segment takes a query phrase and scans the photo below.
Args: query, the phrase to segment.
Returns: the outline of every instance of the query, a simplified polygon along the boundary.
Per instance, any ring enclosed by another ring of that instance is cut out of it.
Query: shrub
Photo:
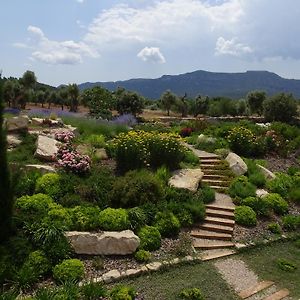
[[[110,292],[110,294],[111,300],[134,300],[137,294],[133,287],[121,285],[116,285],[118,286],[114,286]]]
[[[268,226],[268,230],[273,233],[276,234],[280,234],[282,231],[281,226],[277,223],[272,222],[274,223],[269,223]]]
[[[199,161],[199,157],[195,155],[192,151],[188,150],[189,151],[186,151],[184,156],[183,161],[188,164],[195,166],[199,165],[200,159]]]
[[[271,211],[271,207],[269,201],[267,201],[265,197],[260,198],[258,197],[248,197],[246,198],[241,200],[241,205],[248,206],[250,207],[259,215],[267,217],[269,216]]]
[[[60,177],[58,174],[54,173],[48,173],[37,179],[36,184],[36,192],[38,193],[42,193],[48,195],[54,199],[56,200],[59,199],[60,195],[61,195],[60,188]]]
[[[104,230],[113,231],[119,231],[129,229],[130,225],[128,216],[128,212],[124,209],[118,209],[108,208],[100,212],[99,217],[99,223],[100,227]]]
[[[163,193],[160,181],[150,172],[145,170],[141,170],[139,171],[129,171],[125,176],[120,178],[114,183],[113,188],[111,192],[111,196],[112,202],[115,207],[132,207],[142,205],[147,202],[156,203],[162,199]]]
[[[185,206],[186,206],[186,203],[182,203],[175,201],[171,201],[167,204],[166,208],[170,211],[177,217],[179,221],[181,226],[190,226],[194,223],[192,214],[190,212]]]
[[[145,250],[152,251],[159,249],[161,245],[161,235],[159,231],[156,227],[150,226],[144,226],[139,230],[138,235],[140,239],[140,248]]]
[[[187,137],[191,135],[193,131],[193,128],[189,127],[185,127],[181,129],[179,134],[181,135],[179,136],[186,137]]]
[[[14,194],[17,198],[18,197],[25,195],[33,195],[35,191],[36,182],[39,177],[41,177],[41,173],[38,171],[27,171],[23,173],[22,173],[14,186]]]
[[[55,133],[55,139],[61,142],[68,143],[69,143],[75,138],[75,134],[73,132],[69,131],[60,131]]]
[[[168,181],[171,176],[171,175],[169,171],[165,166],[162,166],[158,168],[155,173],[155,177],[160,180],[163,184],[167,184]]]
[[[93,258],[92,263],[92,267],[96,270],[103,270],[104,268],[104,259],[101,257],[97,256]]]
[[[203,295],[202,294],[201,290],[197,288],[185,288],[183,289],[182,289],[179,295],[181,299],[188,300],[203,300],[205,299]]]
[[[80,291],[83,298],[83,300],[95,300],[102,299],[107,296],[108,293],[107,290],[102,283],[96,282],[90,282],[81,286]]]
[[[134,256],[137,261],[140,262],[149,262],[151,259],[151,254],[150,252],[146,250],[141,249],[137,251]]]
[[[105,141],[105,137],[102,135],[90,134],[92,135],[88,135],[85,139],[85,142],[91,145],[92,147],[97,148],[104,148],[106,144]]]
[[[235,209],[235,220],[237,224],[242,225],[249,227],[255,226],[257,222],[256,215],[255,211],[251,208],[247,206],[237,206]]]
[[[284,271],[291,272],[295,271],[297,268],[297,266],[292,262],[285,259],[277,259],[276,263],[279,268]]]
[[[213,202],[215,199],[215,191],[211,188],[209,186],[205,186],[201,188],[200,193],[200,199],[203,203],[207,204]]]
[[[278,194],[272,193],[265,196],[264,197],[264,201],[268,202],[270,207],[273,209],[276,214],[282,215],[288,212],[288,203]]]
[[[174,252],[176,256],[178,256],[183,257],[191,254],[192,250],[192,239],[189,233],[184,232],[180,232],[179,235],[178,241],[175,246]]]
[[[147,216],[145,212],[142,208],[138,207],[136,207],[128,210],[128,216],[130,224],[131,229],[134,231],[138,230],[139,229],[147,223]]]
[[[282,220],[283,228],[289,231],[293,231],[298,229],[299,227],[300,229],[300,216],[292,215],[287,215],[282,218]]]
[[[53,276],[56,281],[60,283],[64,283],[69,281],[78,281],[83,278],[84,274],[84,266],[82,262],[80,260],[76,259],[68,259],[66,260],[65,260],[61,263],[55,266],[53,270]]]
[[[232,181],[232,182],[229,187],[229,192],[230,196],[234,198],[241,199],[248,197],[255,197],[256,195],[256,188],[252,183],[248,182],[248,181],[247,177],[243,176],[241,176],[236,178]]]
[[[162,236],[168,237],[175,236],[179,233],[180,227],[180,223],[176,216],[171,212],[167,211],[163,212],[158,212],[155,217],[154,224],[155,227],[157,227]]]
[[[183,204],[183,206],[191,215],[194,223],[203,221],[205,217],[205,206],[203,202],[196,199],[193,199]]]
[[[275,178],[267,182],[267,187],[272,193],[276,193],[282,195],[280,196],[284,197],[288,196],[288,193],[290,189],[293,185],[293,178],[286,174],[282,173],[277,173]]]
[[[49,210],[48,214],[43,221],[47,223],[52,223],[57,224],[57,226],[65,228],[67,230],[69,230],[72,226],[72,221],[71,216],[68,209],[61,207],[57,207],[59,208],[54,208]]]
[[[249,177],[249,182],[256,186],[256,187],[260,188],[264,187],[266,183],[266,179],[264,175],[260,172],[256,172],[258,173],[251,174]]]
[[[298,187],[296,188],[292,188],[290,191],[288,196],[289,200],[290,200],[298,204],[300,204],[300,188]]]
[[[74,230],[85,231],[98,229],[100,225],[100,210],[98,207],[90,206],[77,206],[69,210],[70,216],[71,216],[72,224],[72,230]]]

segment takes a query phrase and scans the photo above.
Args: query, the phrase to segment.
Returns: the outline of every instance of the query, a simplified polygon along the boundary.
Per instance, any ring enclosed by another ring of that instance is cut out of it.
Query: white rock
[[[22,140],[16,135],[8,134],[7,137],[8,148],[13,148],[17,146],[22,143]]]
[[[121,276],[120,272],[117,270],[112,270],[102,275],[102,279],[105,283],[109,283],[114,281],[120,278]]]
[[[239,176],[243,175],[247,172],[248,168],[246,164],[242,159],[241,157],[236,154],[232,152],[230,153],[229,153],[225,160],[229,163],[229,166],[235,175]]]
[[[24,116],[20,116],[16,117],[8,118],[6,121],[6,127],[8,132],[13,132],[26,131],[28,130],[28,126],[29,122],[28,118]]]
[[[39,158],[46,161],[56,161],[56,157],[55,157],[58,151],[58,148],[60,144],[59,142],[52,138],[46,137],[48,136],[39,135],[37,141],[37,149],[34,155]]]
[[[74,231],[72,232],[66,232],[66,235],[74,249],[75,253],[79,254],[102,255],[126,255],[134,253],[138,247],[140,243],[139,237],[134,234],[131,230],[126,230],[119,232],[105,232],[101,233],[79,232]]]
[[[40,118],[32,118],[31,121],[32,119],[32,124],[35,125],[43,125],[43,123],[44,119]]]
[[[193,192],[196,192],[198,188],[200,181],[201,181],[204,174],[201,170],[202,169],[182,169],[173,172],[173,176],[169,179],[169,185],[174,187],[176,188],[180,188],[187,189]]]
[[[42,174],[49,173],[56,173],[56,171],[54,167],[46,165],[40,165],[30,164],[25,166],[25,169],[30,170],[37,170],[41,172]]]
[[[269,194],[268,191],[267,191],[263,189],[257,189],[256,192],[256,196],[260,198],[261,198]]]
[[[152,271],[156,271],[160,269],[162,265],[162,263],[158,262],[151,262],[153,263],[146,264],[146,266],[148,269],[148,270]]]
[[[129,277],[132,276],[138,275],[138,274],[142,273],[142,270],[140,269],[128,269],[125,271],[125,275]]]
[[[269,180],[276,178],[276,175],[272,172],[266,168],[258,164],[257,167],[258,165],[258,169],[259,168],[266,179]]]
[[[77,128],[70,125],[64,124],[64,127],[76,135],[79,135],[79,132]]]

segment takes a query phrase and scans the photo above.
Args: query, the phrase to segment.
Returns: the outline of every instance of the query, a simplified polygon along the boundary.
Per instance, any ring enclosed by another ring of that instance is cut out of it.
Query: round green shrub
[[[135,208],[128,209],[128,216],[130,224],[131,229],[134,231],[138,230],[140,228],[145,225],[146,225],[147,221],[147,217],[146,213],[143,209],[139,207],[135,207]]]
[[[65,260],[61,263],[55,266],[53,270],[53,276],[56,281],[60,283],[64,283],[70,281],[78,281],[82,279],[84,275],[84,266],[82,262],[78,259],[69,259]]]
[[[48,173],[46,174],[45,174],[41,177],[37,179],[36,184],[36,192],[39,193],[43,193],[48,195],[54,199],[57,200],[59,199],[61,195],[60,177],[61,176],[55,173]]]
[[[271,211],[271,207],[269,201],[267,201],[265,197],[259,198],[261,197],[248,197],[244,199],[242,199],[240,204],[244,206],[248,206],[250,207],[259,215],[267,217],[270,215]]]
[[[286,174],[282,173],[277,173],[275,178],[267,182],[267,187],[272,193],[276,193],[284,197],[288,196],[289,191],[290,189],[293,185],[293,178],[290,176]]]
[[[35,191],[35,188],[37,179],[41,177],[41,173],[37,171],[32,171],[27,171],[18,176],[18,179],[15,185],[14,186],[14,193],[16,197],[19,197],[25,195],[33,195]]]
[[[183,204],[183,206],[191,215],[194,223],[203,221],[205,217],[205,206],[203,202],[195,199],[193,199]]]
[[[92,206],[77,206],[68,210],[71,217],[72,223],[71,221],[72,226],[71,229],[74,230],[82,231],[93,230],[98,229],[100,226],[100,210],[98,207]]]
[[[200,195],[199,197],[201,201],[206,204],[213,202],[215,199],[215,191],[211,188],[208,186],[203,186],[200,191]]]
[[[149,251],[142,249],[138,250],[134,255],[135,259],[139,262],[149,262],[151,259],[151,253]]]
[[[264,195],[264,200],[268,202],[270,207],[273,209],[276,214],[281,215],[282,215],[288,212],[288,203],[278,194],[272,193],[265,196]]]
[[[169,237],[178,235],[180,228],[180,223],[176,216],[171,212],[169,211],[166,211],[162,212],[158,212],[155,217],[154,222],[154,226],[157,227],[162,236]]]
[[[178,219],[182,227],[183,226],[191,226],[193,223],[193,218],[191,214],[187,209],[185,206],[186,203],[182,203],[175,201],[171,201],[168,203],[166,208],[174,214]]]
[[[290,200],[298,204],[300,204],[300,188],[298,187],[291,189],[288,196],[289,200]]]
[[[67,230],[69,230],[72,226],[73,222],[70,214],[70,210],[67,209],[62,207],[60,207],[56,208],[50,209],[47,216],[44,220],[44,222],[48,223],[53,223],[57,224],[57,226],[65,228]]]
[[[111,199],[113,207],[133,207],[142,205],[148,202],[152,203],[156,203],[160,201],[163,196],[163,192],[160,180],[155,177],[151,172],[144,170],[138,171],[131,171],[127,172],[125,176],[119,178],[113,185],[111,193]]]
[[[268,230],[273,233],[276,234],[280,234],[282,231],[281,226],[277,223],[273,223],[275,222],[268,224]]]
[[[257,222],[256,214],[254,210],[250,207],[246,206],[237,206],[235,209],[235,220],[237,224],[249,227],[255,226]]]
[[[111,208],[107,208],[99,213],[99,224],[101,229],[109,231],[118,231],[125,230],[130,228],[130,224],[128,216],[128,212],[124,209],[121,208],[117,209]]]
[[[159,231],[156,227],[146,225],[139,230],[138,235],[140,239],[140,249],[142,249],[150,251],[154,251],[160,248],[161,244],[161,235]]]
[[[264,175],[260,172],[256,172],[258,173],[251,174],[249,177],[249,182],[253,184],[257,187],[259,188],[263,188],[264,187],[266,183],[266,179]]]
[[[204,296],[202,294],[201,290],[197,288],[186,288],[182,289],[179,295],[180,299],[189,300],[205,300]]]
[[[300,228],[300,216],[292,215],[287,215],[282,218],[282,222],[283,228],[289,231],[294,231]]]
[[[232,182],[229,187],[229,193],[231,197],[241,199],[249,197],[255,197],[256,195],[256,188],[253,184],[248,181],[247,177],[243,176],[241,176],[236,178],[232,181]]]
[[[134,300],[137,294],[134,288],[130,287],[131,286],[118,285],[116,286],[114,286],[110,292],[110,294],[111,300]]]

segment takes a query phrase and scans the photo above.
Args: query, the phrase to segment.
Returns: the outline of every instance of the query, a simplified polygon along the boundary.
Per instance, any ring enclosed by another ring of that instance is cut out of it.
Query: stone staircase
[[[241,299],[254,300],[279,300],[283,299],[286,300],[291,299],[288,294],[290,294],[288,289],[278,289],[273,281],[262,281],[242,291],[238,294]]]

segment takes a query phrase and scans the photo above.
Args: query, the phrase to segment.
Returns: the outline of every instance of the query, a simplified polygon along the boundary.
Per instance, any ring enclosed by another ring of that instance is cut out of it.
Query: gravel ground
[[[267,162],[267,167],[270,171],[275,172],[285,172],[287,171],[289,167],[293,166],[300,167],[300,164],[297,158],[300,155],[295,154],[291,154],[288,158],[284,158],[272,155],[265,158],[265,159]]]

